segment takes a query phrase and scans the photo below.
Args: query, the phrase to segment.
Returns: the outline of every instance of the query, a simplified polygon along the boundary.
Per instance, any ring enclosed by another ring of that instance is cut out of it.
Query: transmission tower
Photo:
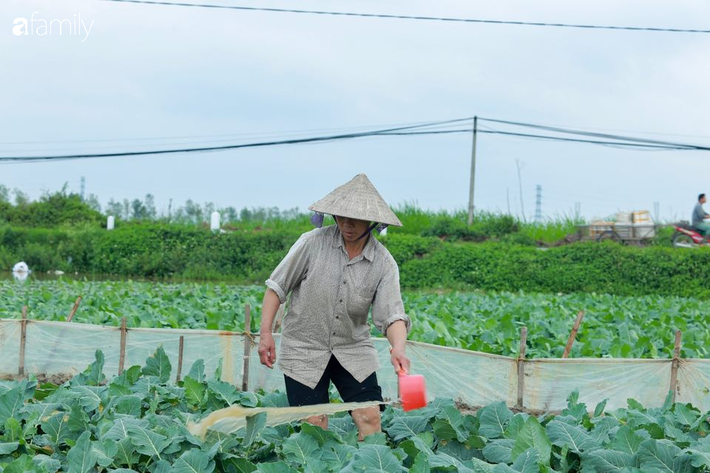
[[[542,220],[542,186],[537,184],[536,189],[536,197],[535,222],[539,224]]]

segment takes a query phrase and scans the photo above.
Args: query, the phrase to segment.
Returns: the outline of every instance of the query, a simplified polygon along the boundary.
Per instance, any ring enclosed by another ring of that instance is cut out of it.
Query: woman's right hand
[[[273,366],[276,360],[275,342],[271,333],[261,333],[260,338],[258,352],[260,359],[261,363],[269,368],[273,368]]]

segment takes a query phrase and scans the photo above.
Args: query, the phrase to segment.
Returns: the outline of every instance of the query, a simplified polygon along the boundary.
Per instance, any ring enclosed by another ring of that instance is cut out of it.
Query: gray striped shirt
[[[371,235],[361,254],[350,260],[337,224],[306,232],[297,241],[266,282],[267,287],[275,291],[282,304],[291,292],[290,307],[284,318],[278,364],[286,375],[313,389],[321,378],[332,354],[360,383],[379,367],[377,353],[370,338],[369,310],[372,306],[372,319],[378,330],[384,334],[389,326],[397,320],[404,320],[409,332],[411,321],[405,313],[400,291],[398,266],[388,250]]]

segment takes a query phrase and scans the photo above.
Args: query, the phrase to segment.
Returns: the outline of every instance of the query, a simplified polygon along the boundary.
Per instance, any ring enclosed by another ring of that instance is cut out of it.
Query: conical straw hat
[[[337,188],[308,208],[312,211],[337,216],[346,217],[401,227],[401,222],[387,204],[365,174],[357,174],[352,180]]]

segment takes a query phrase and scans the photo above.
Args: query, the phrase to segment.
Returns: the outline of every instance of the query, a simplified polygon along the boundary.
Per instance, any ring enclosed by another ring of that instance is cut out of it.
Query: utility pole
[[[539,224],[542,220],[542,213],[541,209],[542,199],[542,186],[537,184],[536,189],[536,201],[535,218],[535,222]]]
[[[507,208],[507,214],[510,215],[511,215],[510,201],[509,191],[509,187],[507,187],[506,190]]]
[[[581,217],[581,203],[579,202],[575,202],[575,220],[579,220]]]
[[[522,183],[520,168],[520,161],[516,159],[516,163],[519,183],[519,194],[521,207],[522,217],[523,222],[527,221],[526,220],[524,206]]]
[[[85,177],[83,176],[81,176],[80,183],[80,196],[82,201],[84,201],[85,195]]]
[[[660,202],[656,201],[654,203],[654,223],[658,224],[660,221]]]
[[[471,156],[471,162],[470,183],[469,196],[468,219],[468,223],[469,227],[473,222],[474,214],[474,189],[475,179],[476,157],[477,126],[477,116],[474,116],[473,121],[472,151]]]

